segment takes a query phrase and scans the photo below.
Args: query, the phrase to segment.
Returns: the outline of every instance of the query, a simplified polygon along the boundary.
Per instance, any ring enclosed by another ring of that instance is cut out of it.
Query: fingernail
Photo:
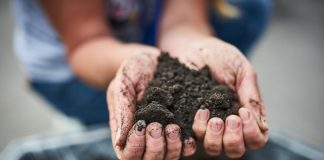
[[[144,120],[139,120],[135,125],[135,131],[136,135],[137,135],[141,136],[145,134],[145,130],[146,124]]]
[[[195,146],[195,145],[192,139],[186,139],[184,142],[186,148],[194,148]]]
[[[240,123],[238,121],[234,120],[227,120],[227,126],[230,128],[228,129],[235,130],[240,126]]]
[[[207,121],[209,117],[209,113],[208,109],[199,109],[199,115],[198,115],[200,120],[205,121]]]
[[[241,117],[243,121],[248,121],[250,118],[250,113],[247,111],[243,109],[241,111]]]
[[[149,135],[150,133],[150,136],[156,139],[161,137],[162,135],[162,127],[158,127],[154,128],[150,131]]]
[[[218,132],[221,131],[222,127],[222,124],[218,122],[213,121],[211,124],[211,128],[214,132]]]
[[[173,140],[180,138],[179,137],[180,130],[181,129],[177,128],[167,134],[168,138],[172,139]]]

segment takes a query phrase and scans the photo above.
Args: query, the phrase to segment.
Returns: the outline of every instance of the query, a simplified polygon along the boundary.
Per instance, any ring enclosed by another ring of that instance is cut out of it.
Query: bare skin
[[[266,115],[257,83],[256,72],[248,61],[239,50],[233,46],[222,41],[210,35],[210,31],[197,32],[197,30],[201,31],[203,27],[199,26],[181,25],[165,31],[161,36],[159,46],[164,50],[169,50],[173,57],[177,57],[181,62],[194,69],[198,69],[206,65],[210,67],[216,79],[220,82],[229,86],[233,89],[238,92],[242,106],[243,106],[239,111],[239,116],[229,116],[224,123],[220,118],[213,118],[209,120],[209,110],[204,111],[200,110],[196,113],[193,129],[197,137],[202,140],[206,153],[213,156],[217,156],[224,153],[230,158],[238,158],[242,156],[246,149],[257,149],[261,147],[267,142],[268,136],[268,126],[266,122]],[[182,152],[182,156],[189,156],[195,153],[196,147],[194,140],[191,138],[183,143]],[[112,82],[111,87],[120,88],[117,83]],[[156,65],[156,57],[152,56],[154,62],[150,65]],[[128,118],[116,118],[119,119],[132,119],[132,112]],[[135,60],[131,63],[127,62],[127,64],[136,64]],[[119,81],[118,78],[119,73],[117,73],[116,81]],[[117,137],[123,137],[118,135],[119,133],[117,130]],[[142,84],[146,81],[139,80]],[[146,143],[138,141],[139,144]],[[110,107],[114,108],[114,106],[109,104]],[[157,142],[156,146],[160,146]],[[127,67],[130,68],[137,68],[135,67]],[[124,152],[121,150],[121,154]],[[128,130],[124,128],[123,130]]]
[[[108,99],[110,118],[110,126],[112,133],[112,139],[117,156],[122,159],[172,159],[179,159],[180,155],[189,156],[195,153],[196,143],[192,137],[181,143],[180,139],[180,127],[174,124],[170,124],[164,128],[158,123],[145,124],[145,122],[134,122],[133,117],[136,102],[142,98],[149,81],[152,77],[157,64],[157,60],[160,50],[154,47],[140,44],[132,44],[124,43],[113,37],[104,15],[104,0],[89,0],[39,0],[50,21],[58,32],[67,50],[68,61],[75,74],[81,79],[89,84],[99,88],[106,89],[109,83],[108,91]],[[207,111],[198,111],[193,125],[193,129],[198,138],[203,141],[205,149],[208,154],[216,156],[224,152],[229,158],[238,158],[243,154],[246,148],[255,149],[262,147],[267,142],[268,130],[263,103],[258,88],[255,70],[242,54],[234,47],[214,37],[207,20],[206,7],[206,2],[199,0],[179,0],[175,1],[166,1],[160,25],[158,48],[170,52],[172,56],[178,58],[189,67],[198,69],[204,65],[209,65],[216,79],[222,83],[226,84],[238,92],[242,106],[239,112],[239,116],[229,116],[225,122],[216,118],[209,119]]]
[[[242,156],[246,149],[257,149],[263,146],[267,142],[268,136],[268,126],[266,122],[266,115],[260,94],[257,85],[255,72],[248,60],[234,47],[222,41],[216,39],[212,37],[198,39],[196,44],[188,45],[194,47],[199,46],[196,50],[192,48],[192,52],[182,52],[188,54],[177,54],[179,59],[188,66],[197,69],[207,65],[211,68],[213,74],[218,81],[229,86],[239,93],[240,101],[243,106],[239,111],[239,116],[233,115],[229,116],[224,123],[220,118],[210,118],[208,109],[197,111],[194,122],[193,129],[198,139],[203,141],[204,146],[206,153],[213,156],[217,156],[224,152],[230,158],[238,158]],[[144,153],[144,158],[148,148],[148,145],[152,143],[149,138],[140,140],[133,135],[137,141],[133,140],[126,140],[128,131],[134,126],[128,125],[133,123],[133,118],[136,101],[141,99],[150,79],[152,78],[156,66],[157,54],[143,54],[132,58],[125,62],[120,68],[114,80],[110,85],[108,90],[109,108],[111,114],[110,125],[112,130],[114,143],[118,154],[123,155],[129,152],[125,146],[129,145],[130,141],[139,146],[146,146],[146,151],[143,147],[141,152],[135,152],[139,154]],[[164,140],[154,141],[154,145],[150,145],[150,149],[155,151],[160,149],[160,154],[165,154],[167,158],[172,150],[175,155],[177,155],[189,156],[195,153],[196,147],[195,141],[191,138],[182,143],[182,152],[180,149],[166,150],[180,144],[179,135],[177,135],[178,143],[167,143],[168,137]],[[209,49],[200,50],[200,47]],[[208,44],[204,47],[200,44]],[[166,147],[160,148],[162,146]]]
[[[206,153],[214,156],[218,156],[223,152],[230,158],[238,158],[242,156],[246,149],[257,149],[262,147],[268,140],[268,125],[266,119],[266,114],[262,98],[258,86],[256,72],[249,62],[237,48],[214,37],[206,17],[205,9],[198,10],[207,4],[194,4],[190,7],[188,2],[187,7],[192,9],[196,7],[200,16],[184,22],[179,22],[187,16],[195,17],[183,9],[176,7],[176,4],[170,5],[163,18],[168,23],[162,24],[160,33],[159,46],[162,50],[168,51],[189,67],[196,69],[202,68],[205,64],[209,66],[214,77],[221,83],[227,85],[237,92],[239,96],[240,102],[243,107],[239,111],[239,116],[229,116],[224,123],[221,119],[215,118],[209,119],[209,110],[200,110],[197,112],[193,126],[193,130],[198,138],[203,141],[204,146]],[[178,21],[174,20],[168,20],[168,16],[175,17],[172,13],[175,9],[178,13]],[[173,2],[175,3],[181,3],[181,1]],[[192,146],[192,150],[196,149]],[[200,23],[193,23],[195,21]]]

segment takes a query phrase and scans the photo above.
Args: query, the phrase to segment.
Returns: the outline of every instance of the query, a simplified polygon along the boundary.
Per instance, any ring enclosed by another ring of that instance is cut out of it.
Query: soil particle
[[[180,125],[183,140],[191,136],[194,137],[192,126],[193,120],[197,110],[200,108],[205,109],[205,108],[209,109],[212,117],[218,117],[223,119],[232,114],[238,115],[239,103],[237,94],[227,86],[218,84],[218,82],[213,79],[207,66],[204,67],[198,71],[190,69],[176,59],[172,58],[166,53],[162,53],[158,60],[158,65],[153,78],[149,85],[142,101],[136,105],[137,109],[135,115],[135,120],[145,120],[146,124],[153,122],[158,122],[165,126],[172,123]]]
[[[145,121],[141,120],[139,120],[136,124],[136,130],[140,132],[146,127],[146,125]]]

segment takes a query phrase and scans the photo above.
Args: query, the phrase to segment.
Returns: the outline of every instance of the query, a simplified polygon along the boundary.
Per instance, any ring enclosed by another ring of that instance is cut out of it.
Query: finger
[[[221,154],[222,152],[222,142],[224,127],[224,123],[222,119],[215,117],[216,118],[211,118],[208,123],[208,125],[205,137],[204,138],[204,146],[206,153],[212,156],[217,156]]]
[[[268,127],[264,105],[260,94],[259,89],[257,82],[257,77],[256,72],[251,65],[246,65],[240,69],[238,76],[238,85],[237,83],[238,92],[240,99],[242,105],[243,103],[243,107],[249,108],[254,115],[260,128],[262,133],[267,136],[268,132]]]
[[[108,104],[108,107],[109,113],[111,113],[109,116],[110,130],[111,130],[112,138],[113,143],[115,140],[115,135],[117,131],[117,122],[115,114],[114,115],[113,113],[115,113],[114,106],[115,106],[113,99],[114,99],[113,92],[114,80],[112,80],[108,87],[107,93],[106,100]]]
[[[208,120],[210,116],[210,113],[208,109],[199,109],[196,114],[194,119],[193,126],[194,127],[192,127],[195,134],[198,139],[202,140],[204,138],[206,131]]]
[[[166,126],[165,131],[167,146],[167,148],[165,158],[167,160],[178,160],[180,157],[181,152],[182,144],[180,137],[180,131],[181,131],[179,126],[174,124],[170,124]]]
[[[114,81],[113,79],[109,85],[107,92],[107,98],[109,114],[109,122],[111,133],[112,144],[113,144],[116,155],[118,159],[121,159],[122,152],[122,148],[116,145],[116,134],[119,127],[115,109],[116,105],[115,104],[115,97],[114,92],[115,82],[115,78]]]
[[[112,89],[112,99],[108,100],[110,106],[109,107],[113,112],[110,111],[110,116],[114,116],[114,121],[110,122],[110,124],[118,126],[117,127],[117,131],[113,131],[115,135],[113,135],[114,140],[113,142],[117,155],[119,155],[125,144],[128,133],[134,123],[134,117],[133,115],[135,111],[135,104],[136,102],[135,97],[136,99],[134,88],[132,83],[128,77],[118,74],[115,79],[114,83],[111,89]]]
[[[127,135],[133,124],[136,100],[140,100],[147,86],[148,82],[153,76],[154,71],[156,67],[157,62],[158,50],[156,50],[156,54],[142,53],[127,59],[123,62],[119,68],[117,73],[114,79],[109,86],[108,93],[108,99],[110,118],[110,124],[112,128],[112,142],[118,158],[120,158],[121,152],[125,144]]]
[[[124,160],[141,160],[145,149],[145,128],[146,126],[145,121],[141,120],[138,121],[138,122],[134,124],[128,135],[126,145],[123,151],[122,158]]]
[[[243,133],[245,144],[249,149],[256,149],[260,148],[265,145],[266,142],[268,137],[261,132],[257,123],[253,116],[248,108],[241,108],[239,111],[239,116],[241,117],[243,125]]]
[[[194,154],[196,150],[196,144],[195,140],[191,137],[190,137],[184,141],[184,144],[182,148],[182,155],[186,157],[190,156]]]
[[[161,160],[164,158],[165,148],[166,144],[165,146],[164,134],[163,129],[161,124],[156,122],[153,122],[148,125],[146,133],[146,150],[144,154],[144,160],[150,160],[154,159],[157,160]]]
[[[242,127],[241,120],[238,116],[234,115],[230,115],[232,116],[227,117],[226,121],[226,125],[224,134],[223,138],[223,142],[226,155],[230,158],[238,158],[242,156],[244,154],[245,150],[243,138]]]

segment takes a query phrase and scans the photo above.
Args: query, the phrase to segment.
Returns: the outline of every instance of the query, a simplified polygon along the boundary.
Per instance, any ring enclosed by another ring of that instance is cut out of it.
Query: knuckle
[[[141,156],[143,154],[144,150],[144,146],[129,146],[125,148],[123,157],[127,159],[127,157],[129,158]]]
[[[246,133],[246,143],[248,148],[253,150],[258,149],[262,147],[266,144],[267,140],[267,138],[263,137],[264,136],[260,133],[256,132],[250,132]]]
[[[179,143],[176,143],[168,145],[168,146],[167,149],[168,147],[168,152],[177,152],[181,150],[182,146],[181,142],[177,142]]]
[[[134,153],[138,153],[143,151],[145,146],[146,145],[137,144],[133,144],[128,147],[127,148],[130,152]]]
[[[233,158],[234,159],[242,157],[245,151],[245,148],[243,147],[241,148],[236,148],[228,149],[226,150],[226,154],[229,158]]]
[[[151,153],[153,152],[149,153],[145,152],[143,158],[141,159],[146,160],[153,160],[151,159],[158,160],[163,160],[164,158],[164,154],[159,153],[155,152],[157,153]]]
[[[165,152],[163,148],[157,148],[147,147],[145,153],[153,155],[164,155],[164,151]],[[149,149],[150,148],[152,149]]]
[[[230,147],[234,147],[235,146],[240,145],[241,142],[237,140],[231,140],[233,141],[228,141],[225,145]]]
[[[221,149],[221,144],[215,143],[210,143],[205,146],[207,146],[206,149],[209,150],[217,150]]]
[[[242,141],[238,139],[240,138],[232,138],[232,139],[225,141],[224,142],[224,146],[227,147],[232,148],[236,146],[238,146],[242,144]]]
[[[262,134],[255,131],[250,131],[252,132],[247,132],[246,135],[248,140],[257,141],[259,141],[260,137],[260,134]]]
[[[173,150],[168,150],[166,156],[167,154],[166,159],[168,160],[179,159],[180,154],[181,152],[181,148]]]
[[[266,144],[266,140],[262,139],[257,141],[253,141],[249,143],[248,144],[248,148],[252,150],[254,150],[258,149],[262,147]]]
[[[146,150],[148,152],[154,153],[157,154],[163,154],[165,150],[166,147],[165,144],[158,145],[154,144],[156,145],[151,144],[153,145],[147,145]]]
[[[228,157],[234,159],[235,159],[239,158],[243,156],[244,152],[242,151],[243,152],[239,152],[227,154]]]
[[[176,153],[178,152],[168,152],[165,157],[165,160],[178,160],[180,157],[180,152]]]
[[[206,150],[206,153],[211,156],[219,156],[221,153],[221,151],[217,150]]]
[[[178,160],[179,159],[179,155],[171,155],[171,156],[166,158],[166,160]]]
[[[233,136],[224,140],[224,145],[228,147],[233,147],[241,145],[242,141],[240,137],[238,136]]]
[[[209,144],[206,148],[205,146],[206,153],[212,156],[216,156],[221,154],[222,150],[221,146],[218,144]]]

